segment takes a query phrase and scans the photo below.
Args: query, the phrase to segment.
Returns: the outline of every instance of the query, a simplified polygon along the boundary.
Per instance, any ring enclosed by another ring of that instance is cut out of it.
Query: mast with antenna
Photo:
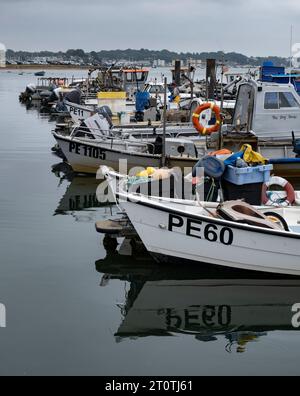
[[[293,25],[291,25],[290,43],[290,67],[289,80],[289,84],[293,83],[292,82],[291,75],[292,71],[293,57],[292,46],[293,48]]]

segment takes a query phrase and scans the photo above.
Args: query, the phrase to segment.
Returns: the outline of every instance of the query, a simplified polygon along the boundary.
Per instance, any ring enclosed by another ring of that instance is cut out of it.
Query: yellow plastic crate
[[[126,92],[99,92],[97,95],[98,99],[115,100],[126,100],[127,94],[126,96]]]

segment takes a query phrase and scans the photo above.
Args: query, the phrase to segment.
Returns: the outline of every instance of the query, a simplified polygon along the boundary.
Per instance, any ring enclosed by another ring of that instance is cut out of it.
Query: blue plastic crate
[[[280,67],[267,65],[268,66],[263,66],[261,70],[261,80],[264,82],[273,82],[274,80],[273,76],[280,75],[284,75],[285,73],[285,69],[284,67]]]
[[[224,175],[224,179],[229,182],[236,185],[252,184],[259,183],[265,183],[270,180],[271,172],[273,169],[273,165],[265,165],[253,167],[239,168],[234,167],[230,165],[228,165]]]

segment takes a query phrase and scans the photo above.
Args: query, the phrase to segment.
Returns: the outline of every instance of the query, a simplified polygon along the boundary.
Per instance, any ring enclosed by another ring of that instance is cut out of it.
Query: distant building
[[[0,67],[2,68],[6,67],[6,48],[4,44],[0,43]]]
[[[154,60],[153,65],[153,67],[166,67],[166,61],[164,60],[156,59],[158,60]]]
[[[202,64],[202,61],[198,59],[190,58],[188,58],[186,64],[187,66],[191,66],[195,68],[201,68]]]

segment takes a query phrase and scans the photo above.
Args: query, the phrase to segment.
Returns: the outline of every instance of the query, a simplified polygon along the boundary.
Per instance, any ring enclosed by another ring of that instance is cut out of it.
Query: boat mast
[[[293,47],[292,49],[293,45],[293,25],[291,25],[290,42],[290,66],[289,81],[290,85],[292,81],[291,78],[292,69],[293,61]]]
[[[221,69],[222,67],[221,74],[221,104],[220,108],[221,110],[221,114],[223,114],[224,106],[224,83],[225,65],[225,59],[223,55]],[[223,121],[222,120],[220,127],[219,134],[219,149],[220,151],[223,147],[222,130]],[[222,119],[223,120],[223,116]]]
[[[166,132],[167,114],[167,90],[168,86],[167,81],[167,77],[165,77],[164,80],[164,101],[163,120],[163,135],[162,154],[162,166],[163,168],[166,164]]]

